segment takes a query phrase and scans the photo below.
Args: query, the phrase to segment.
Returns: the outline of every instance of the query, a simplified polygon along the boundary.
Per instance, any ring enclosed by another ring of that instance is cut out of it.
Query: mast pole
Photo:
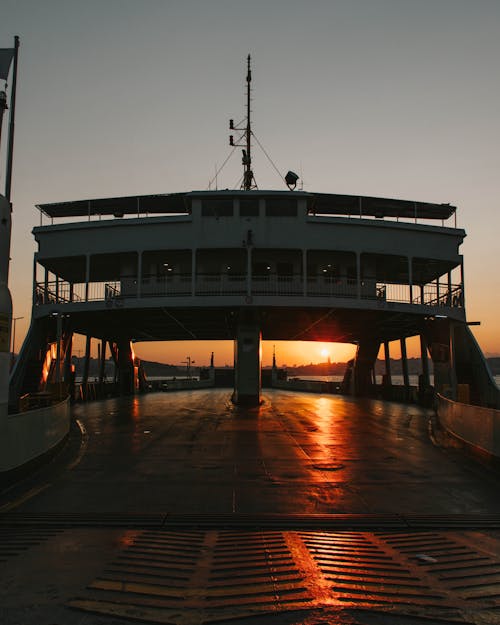
[[[251,138],[252,134],[251,125],[251,57],[248,53],[247,60],[247,73],[246,80],[247,84],[246,123],[246,127],[242,124],[235,127],[233,118],[229,120],[229,129],[241,132],[235,144],[234,135],[229,135],[229,145],[234,147],[237,146],[242,147],[242,153],[243,177],[240,188],[244,190],[250,190],[257,187],[255,181],[252,169],[251,146]]]
[[[250,86],[251,80],[251,69],[250,64],[251,58],[250,53],[247,58],[247,75],[246,79],[247,83],[247,116],[246,139],[246,160],[245,167],[244,186],[245,190],[250,190],[252,185],[252,180],[253,176],[251,168],[251,121],[250,98],[251,90]]]

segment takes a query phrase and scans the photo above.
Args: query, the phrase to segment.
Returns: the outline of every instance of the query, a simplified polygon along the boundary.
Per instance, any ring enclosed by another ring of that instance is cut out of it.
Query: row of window
[[[236,213],[233,198],[202,199],[202,208],[201,213],[203,217],[232,217]],[[265,216],[270,217],[297,217],[297,200],[293,198],[271,198],[265,200]],[[238,200],[240,217],[258,217],[260,214],[260,203],[258,198],[248,199],[243,198]]]
[[[292,262],[256,262],[252,264],[252,274],[256,276],[263,276],[273,274],[280,276],[300,275],[302,271],[302,267],[296,268]],[[307,268],[307,276],[320,276],[332,278],[339,278],[343,275],[349,278],[356,279],[356,266],[352,265],[347,267],[343,267],[338,266],[309,264]],[[165,263],[156,265],[152,275],[161,276],[173,276],[173,275],[190,273],[190,269],[185,268]],[[242,275],[246,274],[246,266],[230,263],[208,272],[217,275]],[[198,273],[207,273],[200,267],[198,267]]]

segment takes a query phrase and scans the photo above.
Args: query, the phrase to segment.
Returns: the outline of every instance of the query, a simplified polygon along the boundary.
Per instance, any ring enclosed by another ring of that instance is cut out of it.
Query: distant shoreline
[[[304,376],[343,376],[348,362],[326,362],[324,363],[312,363],[296,366],[279,365],[278,368],[286,370],[289,378]],[[188,377],[188,373],[185,365],[177,365],[141,360],[142,365],[147,377],[178,377]],[[421,358],[408,358],[408,371],[410,375],[417,375],[421,373],[422,367]],[[500,375],[500,357],[485,358],[492,373],[495,377]],[[89,379],[99,375],[99,360],[91,357],[89,365]],[[72,361],[76,369],[76,375],[82,375],[85,358],[73,356]],[[402,359],[390,359],[391,370],[395,376],[402,372]],[[375,375],[382,375],[385,371],[385,360],[377,359],[375,367]],[[109,378],[114,371],[114,362],[109,358],[106,362],[106,374]],[[192,366],[189,373],[193,376],[206,367]],[[216,369],[232,369],[232,366],[216,366]],[[429,366],[432,373],[432,361],[429,357]],[[270,369],[271,365],[266,365],[262,369]]]

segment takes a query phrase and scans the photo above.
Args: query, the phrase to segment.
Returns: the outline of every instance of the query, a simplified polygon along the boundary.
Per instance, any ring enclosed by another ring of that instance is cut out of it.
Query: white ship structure
[[[87,358],[91,336],[101,342],[103,359],[107,349],[115,361],[120,392],[133,393],[139,384],[132,346],[134,342],[227,339],[235,341],[235,402],[259,403],[261,388],[260,340],[330,341],[357,344],[356,356],[342,389],[357,396],[370,396],[374,387],[373,368],[381,346],[398,339],[406,363],[406,338],[419,335],[422,349],[422,388],[430,387],[428,357],[433,358],[435,390],[453,399],[465,394],[471,403],[498,407],[498,390],[466,321],[464,265],[460,249],[466,233],[456,225],[456,208],[448,204],[295,190],[297,176],[290,171],[286,178],[289,187],[279,191],[257,189],[252,171],[250,109],[250,65],[248,60],[246,125],[237,129],[231,121],[231,144],[243,146],[243,185],[237,189],[79,200],[39,205],[41,220],[33,232],[38,247],[34,257],[32,324],[11,379],[11,399],[70,380],[72,336],[76,333],[87,336]]]

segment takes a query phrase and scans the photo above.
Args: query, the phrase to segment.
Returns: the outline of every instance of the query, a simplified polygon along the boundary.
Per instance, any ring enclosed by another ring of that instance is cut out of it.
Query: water
[[[343,375],[333,375],[329,376],[313,375],[308,376],[306,375],[296,376],[300,379],[307,380],[312,380],[334,382],[343,382]],[[397,385],[404,385],[404,380],[402,375],[392,375],[392,384]],[[418,374],[410,374],[409,377],[410,385],[418,386]],[[382,381],[382,376],[378,375],[377,378],[377,382],[379,385]],[[430,375],[431,384],[433,384],[433,377],[434,376]]]
[[[316,380],[321,381],[342,382],[343,376],[336,375],[328,376],[314,375],[308,376],[306,375],[296,376],[304,380]],[[402,375],[392,375],[392,383],[395,385],[404,385],[404,380]],[[409,377],[410,385],[414,386],[418,386],[418,374],[410,374]],[[498,387],[500,388],[500,375],[495,375],[497,376],[493,376]],[[381,383],[381,377],[380,374],[377,378],[377,383]],[[432,386],[433,383],[433,376],[431,373],[430,378],[430,382]]]

